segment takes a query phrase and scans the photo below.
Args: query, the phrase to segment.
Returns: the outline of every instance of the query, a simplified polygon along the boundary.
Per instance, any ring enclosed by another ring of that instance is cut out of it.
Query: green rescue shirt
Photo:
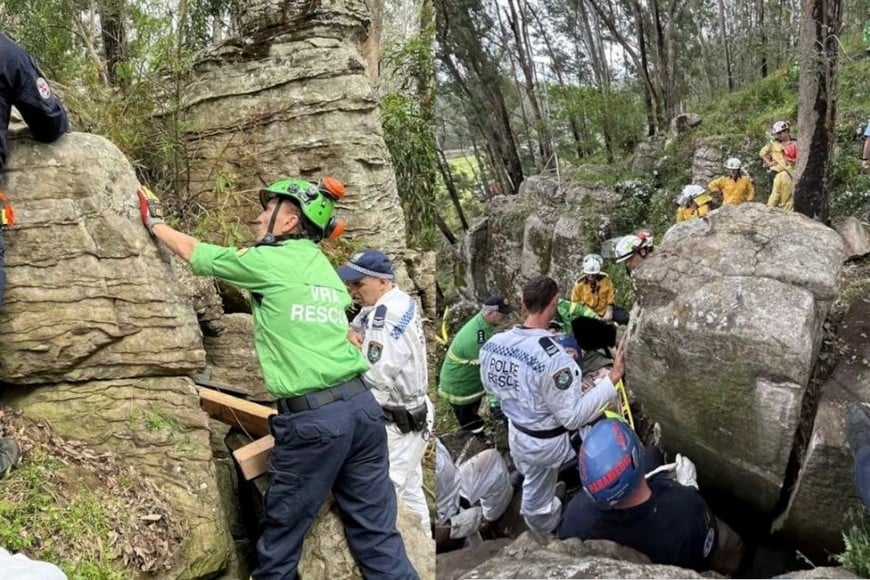
[[[361,352],[350,343],[347,337],[348,323],[345,312],[351,301],[349,294],[333,268],[319,248],[309,240],[286,240],[277,245],[235,249],[199,242],[191,257],[190,264],[194,274],[215,277],[252,292],[252,311],[255,347],[266,385],[270,393],[279,398],[292,397],[338,385],[365,372],[369,367]]]
[[[480,380],[479,353],[481,346],[492,336],[494,329],[485,319],[481,311],[473,317],[459,330],[449,348],[441,369],[439,379],[439,394],[451,403],[459,405],[473,402],[483,396],[484,390]]]

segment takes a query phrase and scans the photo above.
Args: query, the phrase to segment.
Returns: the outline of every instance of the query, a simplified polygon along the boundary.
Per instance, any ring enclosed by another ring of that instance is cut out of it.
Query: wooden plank
[[[246,480],[251,480],[267,472],[269,456],[274,445],[274,439],[270,434],[257,440],[234,451],[233,455],[240,467],[243,475]]]
[[[262,437],[269,434],[268,423],[268,417],[278,412],[274,408],[244,400],[215,390],[203,387],[198,387],[200,398],[201,408],[207,412],[211,417],[232,426],[241,428],[254,437]]]

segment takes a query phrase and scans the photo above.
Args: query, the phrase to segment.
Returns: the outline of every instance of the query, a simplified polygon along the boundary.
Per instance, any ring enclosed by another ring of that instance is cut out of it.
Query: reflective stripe
[[[479,367],[480,363],[479,359],[465,359],[461,358],[454,354],[452,350],[448,350],[447,354],[447,358],[459,364],[468,365],[475,365]]]
[[[469,404],[481,399],[485,393],[483,390],[469,395],[454,395],[444,391],[440,386],[438,389],[438,395],[449,403],[455,405]]]

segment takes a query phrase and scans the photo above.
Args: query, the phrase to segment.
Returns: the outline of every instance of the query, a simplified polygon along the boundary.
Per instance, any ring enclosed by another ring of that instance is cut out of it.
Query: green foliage
[[[397,89],[382,96],[380,101],[382,123],[385,141],[393,162],[399,195],[406,219],[407,232],[411,242],[415,245],[430,249],[434,247],[437,235],[435,215],[437,211],[435,188],[437,169],[435,155],[435,144],[432,129],[433,100],[430,87],[434,70],[434,56],[432,46],[434,27],[430,27],[402,44],[385,47],[383,61],[397,80]]]
[[[125,577],[114,560],[117,555],[113,553],[110,520],[105,505],[105,499],[82,486],[66,498],[58,496],[57,473],[64,465],[35,449],[26,462],[4,479],[4,496],[0,503],[0,544],[11,551],[23,551],[31,557],[47,559],[61,567],[71,579],[90,580],[96,579],[119,580]]]
[[[767,77],[701,107],[700,111],[707,132],[714,134],[745,131],[763,138],[773,121],[782,119],[794,122],[797,118],[798,94],[797,78],[789,75],[786,71],[777,71]]]
[[[844,552],[837,556],[837,561],[860,577],[870,577],[870,524],[866,515],[861,509],[856,507],[851,509],[846,515],[848,530],[843,535],[845,547]]]
[[[859,156],[835,154],[831,169],[831,176],[832,192],[829,201],[829,213],[832,218],[861,215],[863,209],[870,200],[870,174],[862,170]]]

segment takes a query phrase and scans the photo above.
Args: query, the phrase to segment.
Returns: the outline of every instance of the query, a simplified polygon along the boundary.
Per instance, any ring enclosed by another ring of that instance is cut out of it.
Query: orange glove
[[[14,211],[10,202],[4,191],[0,188],[0,228],[5,229],[13,227],[15,222],[14,215]]]

